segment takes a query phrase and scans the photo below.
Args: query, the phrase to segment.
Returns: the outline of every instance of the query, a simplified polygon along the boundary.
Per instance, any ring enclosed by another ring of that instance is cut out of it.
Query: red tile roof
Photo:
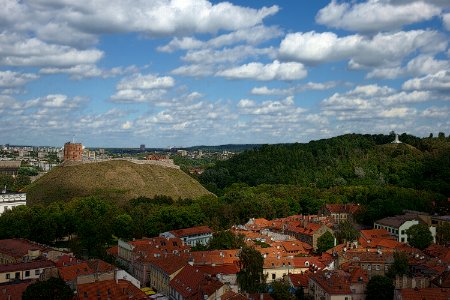
[[[202,272],[199,268],[192,266],[188,265],[175,276],[170,282],[170,287],[176,290],[185,299],[199,293],[199,290],[202,290],[205,294],[209,295],[213,293],[218,289],[224,284]]]
[[[150,264],[160,269],[167,274],[170,275],[174,273],[184,267],[184,266],[188,265],[188,259],[186,256],[170,255],[166,255],[159,258],[160,259],[153,260]]]
[[[446,264],[450,264],[450,248],[442,245],[435,244],[431,244],[429,247],[424,250],[425,253],[433,257],[437,257],[442,261],[448,263]]]
[[[185,237],[200,234],[212,234],[214,231],[210,228],[207,226],[197,226],[199,227],[194,227],[176,230],[170,231],[175,237],[180,237],[178,238]]]
[[[38,250],[43,251],[48,248],[31,241],[24,239],[4,239],[0,241],[0,253],[19,259],[28,254],[28,250]]]
[[[420,289],[416,288],[417,289],[401,289],[400,291],[401,299],[410,300],[448,300],[450,297],[450,289],[440,288],[424,288]]]
[[[61,278],[65,281],[70,281],[75,280],[78,276],[83,275],[93,274],[94,272],[87,263],[88,262],[83,262],[75,265],[58,267],[59,273]]]
[[[237,248],[232,250],[223,250],[201,251],[197,251],[189,253],[191,261],[196,265],[204,265],[202,264],[210,265],[214,264],[219,265],[228,264],[232,264],[238,261],[239,259],[238,255],[239,251]]]
[[[5,265],[0,265],[0,273],[19,271],[31,270],[35,269],[48,268],[54,267],[54,263],[48,260],[34,260],[36,261],[32,261],[24,263],[9,264]]]
[[[309,278],[309,274],[311,273],[307,273],[303,274],[289,274],[289,277],[292,284],[295,288],[297,288],[301,286],[306,287],[308,286]]]
[[[119,300],[141,300],[148,299],[146,294],[128,281],[124,280],[118,280],[117,282],[113,280],[106,280],[97,282],[82,284],[78,284],[77,289],[77,299],[84,300],[110,299]]]
[[[249,299],[245,296],[241,294],[236,293],[230,290],[230,291],[225,292],[221,297],[221,300],[246,300]]]
[[[0,300],[21,300],[23,292],[25,291],[27,287],[33,283],[35,282],[31,280],[27,280],[25,281],[15,282],[11,282],[0,284]]]
[[[368,277],[368,275],[366,271],[361,269],[362,268],[356,267],[350,274],[350,281],[353,283],[359,283],[357,282],[365,283],[367,284],[369,280]]]
[[[235,264],[228,264],[224,265],[218,265],[214,266],[210,265],[196,265],[195,267],[199,269],[202,272],[210,275],[215,276],[218,274],[230,275],[231,274],[236,274],[240,271],[239,270],[238,266]]]
[[[334,271],[319,271],[316,273],[311,274],[310,278],[315,281],[318,285],[330,295],[348,295],[352,294],[350,287],[349,274],[341,270],[336,270]]]
[[[67,255],[62,255],[64,256],[59,257],[55,264],[57,267],[68,266],[78,264],[82,262],[82,260],[78,259],[75,257]]]

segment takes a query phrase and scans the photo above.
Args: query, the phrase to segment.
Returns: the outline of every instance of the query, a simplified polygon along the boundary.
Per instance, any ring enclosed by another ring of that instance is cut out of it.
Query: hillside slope
[[[157,195],[166,195],[175,199],[182,198],[194,198],[210,193],[192,178],[180,170],[156,165],[136,164],[126,161],[108,161],[103,162],[57,167],[30,185],[26,188],[28,203],[33,204],[39,203],[46,204],[58,200],[68,201],[74,197],[80,197],[93,195],[120,203],[138,197],[153,197]]]
[[[220,195],[223,190],[235,183],[244,183],[251,186],[256,186],[262,184],[288,184],[309,187],[327,188],[337,186],[382,185],[392,185],[409,188],[429,190],[439,192],[445,195],[450,195],[450,146],[450,138],[426,138],[422,139],[406,135],[399,136],[403,144],[391,144],[393,136],[348,134],[343,136],[300,144],[265,145],[259,148],[241,153],[226,161],[219,162],[213,167],[206,170],[198,179],[210,190]]]

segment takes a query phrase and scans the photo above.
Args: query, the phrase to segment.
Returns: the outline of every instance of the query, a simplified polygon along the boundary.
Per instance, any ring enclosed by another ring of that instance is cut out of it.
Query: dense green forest
[[[390,144],[394,139],[394,134],[388,135],[370,135],[350,134],[329,139],[314,141],[304,144],[265,145],[259,148],[246,151],[226,161],[217,162],[213,167],[207,169],[199,178],[200,182],[211,191],[219,195],[223,194],[224,189],[235,183],[244,183],[251,186],[256,186],[262,184],[287,184],[305,187],[327,188],[339,186],[360,186],[377,185],[386,186],[390,185],[421,190],[426,190],[438,192],[444,195],[450,195],[450,139],[441,132],[437,138],[420,138],[405,134],[400,135],[401,144]]]

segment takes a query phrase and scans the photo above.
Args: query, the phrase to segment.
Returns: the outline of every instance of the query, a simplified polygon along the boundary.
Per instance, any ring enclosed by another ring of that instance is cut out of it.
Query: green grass
[[[194,198],[210,193],[195,180],[180,170],[156,165],[136,164],[125,161],[109,161],[105,162],[67,166],[58,166],[45,175],[34,182],[26,188],[28,204],[47,204],[58,200],[69,201],[75,197],[94,196],[120,203],[138,197],[147,197],[151,198],[157,195],[166,195],[175,199],[182,198]]]

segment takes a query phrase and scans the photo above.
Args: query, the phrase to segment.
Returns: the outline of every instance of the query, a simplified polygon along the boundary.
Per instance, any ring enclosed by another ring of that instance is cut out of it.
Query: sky
[[[61,146],[72,139],[89,147],[169,147],[254,143],[261,144],[305,142],[351,133],[388,134],[392,131],[422,136],[440,132],[450,133],[450,0],[368,0],[364,1],[286,0],[232,1],[181,0],[0,0],[0,144]]]

